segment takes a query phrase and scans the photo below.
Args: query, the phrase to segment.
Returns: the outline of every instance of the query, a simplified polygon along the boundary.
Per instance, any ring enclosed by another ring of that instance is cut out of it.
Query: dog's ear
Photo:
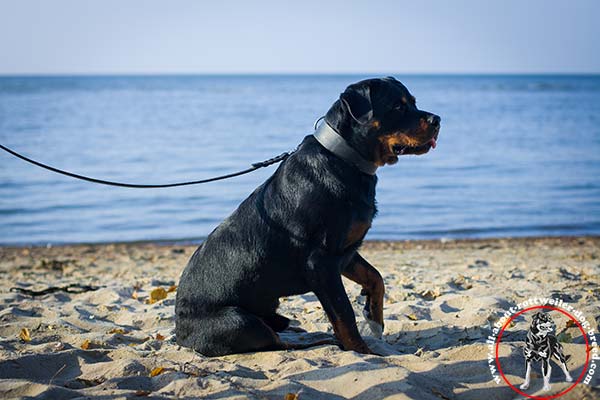
[[[360,124],[365,124],[373,118],[373,107],[371,97],[371,90],[370,85],[363,82],[349,86],[340,96],[340,102],[353,119]]]

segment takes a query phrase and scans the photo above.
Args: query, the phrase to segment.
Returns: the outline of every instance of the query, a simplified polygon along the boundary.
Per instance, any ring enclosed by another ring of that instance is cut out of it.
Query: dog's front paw
[[[520,385],[520,389],[525,390],[529,388],[529,382],[524,382],[524,383]]]
[[[360,344],[349,346],[343,346],[344,350],[348,350],[355,351],[355,352],[367,355],[376,355],[364,342]]]
[[[375,338],[380,339],[382,338],[383,330],[383,326],[379,323],[371,319],[371,314],[368,309],[369,308],[365,308],[363,311],[363,315],[365,318],[368,324],[370,330],[372,334]]]
[[[544,385],[542,389],[542,391],[550,391],[551,389],[551,385],[547,384],[548,385]]]
[[[567,374],[565,378],[566,382],[572,382],[573,380],[573,378],[569,375],[571,374]]]

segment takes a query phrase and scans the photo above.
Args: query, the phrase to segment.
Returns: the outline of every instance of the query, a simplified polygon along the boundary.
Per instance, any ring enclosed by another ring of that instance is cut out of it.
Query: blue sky
[[[500,1],[466,0],[384,1],[283,1],[270,1],[114,0],[92,1],[70,0],[37,1],[27,0],[0,0],[0,74],[137,73],[430,73],[600,73],[600,25],[596,20],[600,14],[600,0],[504,0]]]

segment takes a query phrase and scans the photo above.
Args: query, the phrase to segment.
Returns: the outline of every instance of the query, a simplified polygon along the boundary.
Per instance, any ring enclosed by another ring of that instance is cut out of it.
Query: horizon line
[[[463,76],[591,76],[600,76],[600,72],[63,72],[33,73],[28,72],[20,73],[6,73],[0,72],[0,78],[37,77],[163,77],[186,76],[242,77],[295,76],[361,76],[365,75],[384,76],[454,76],[458,77]]]

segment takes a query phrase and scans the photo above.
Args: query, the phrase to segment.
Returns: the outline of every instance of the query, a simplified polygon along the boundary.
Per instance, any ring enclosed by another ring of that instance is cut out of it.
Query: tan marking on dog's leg
[[[374,337],[381,338],[382,336],[384,324],[383,319],[383,299],[385,291],[385,287],[381,276],[378,271],[365,260],[357,253],[352,261],[342,273],[345,277],[359,284],[363,287],[362,293],[366,295],[368,301],[367,305],[368,309],[363,309],[363,314]]]

